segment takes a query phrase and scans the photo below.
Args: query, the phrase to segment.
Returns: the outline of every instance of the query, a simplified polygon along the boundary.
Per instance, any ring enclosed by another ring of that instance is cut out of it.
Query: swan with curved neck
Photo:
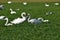
[[[22,18],[18,17],[19,18],[12,20],[14,21],[10,21],[12,22],[10,23],[17,24],[24,22],[26,19],[27,18],[23,15],[27,15],[26,14],[24,11],[21,15]]]
[[[8,18],[5,18],[6,21],[5,26],[13,25],[14,24],[18,24],[22,23],[27,19],[25,18],[27,17],[23,16],[27,14],[24,12],[21,14],[22,18],[19,17],[9,22],[11,23],[8,23]]]
[[[16,11],[12,11],[14,10],[10,8],[10,14],[16,14]]]
[[[30,14],[27,15],[29,15],[28,22],[37,24],[42,22],[39,20],[42,18],[34,19],[30,19]]]

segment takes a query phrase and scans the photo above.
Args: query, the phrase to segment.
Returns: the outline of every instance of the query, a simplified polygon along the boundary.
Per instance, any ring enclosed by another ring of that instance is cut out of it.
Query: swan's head
[[[24,12],[22,12],[21,15],[22,17],[26,17],[28,15]]]
[[[12,8],[9,9],[12,10]]]
[[[31,15],[28,13],[27,16],[28,17]]]
[[[30,16],[29,12],[27,15],[27,18],[31,17]]]
[[[8,20],[8,18],[3,19],[6,20]]]

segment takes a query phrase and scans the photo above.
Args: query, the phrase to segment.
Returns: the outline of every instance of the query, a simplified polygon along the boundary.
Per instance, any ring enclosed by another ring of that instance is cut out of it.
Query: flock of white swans
[[[33,19],[35,18],[31,19],[30,16],[30,14],[26,14],[25,12],[22,12],[21,15],[22,18],[19,17],[11,21],[10,22],[9,24],[9,18],[5,16],[0,16],[0,20],[5,20],[6,21],[5,26],[9,26],[14,24],[18,24],[22,23],[27,20],[28,23],[37,24],[41,23],[42,22],[49,22],[49,20],[45,20],[41,17],[37,19]]]
[[[13,20],[9,22],[9,18],[5,16],[0,16],[0,20],[5,20],[6,21],[5,26],[10,26],[14,24],[19,24],[25,22],[27,20],[28,23],[34,24],[38,24],[42,22],[45,22],[43,23],[48,22],[50,21],[46,19],[45,21],[42,17],[36,18],[38,19],[35,18],[31,19],[31,16],[28,12],[28,14],[24,12],[22,12],[21,15],[22,16],[15,19],[13,19]],[[10,10],[10,14],[16,14],[16,13],[11,7]],[[50,5],[46,3],[45,6],[47,7],[51,6]],[[47,11],[46,15],[52,14],[52,12],[48,13]],[[8,4],[11,4],[13,2],[9,1],[8,0]],[[23,2],[24,5],[27,5],[27,2]],[[55,3],[55,5],[59,5],[59,3]],[[1,9],[3,6],[0,6]],[[19,10],[18,8],[17,10]],[[22,17],[22,18],[21,19],[21,17]]]

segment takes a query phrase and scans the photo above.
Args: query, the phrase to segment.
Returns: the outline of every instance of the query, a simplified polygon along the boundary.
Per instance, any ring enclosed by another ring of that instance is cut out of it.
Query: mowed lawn
[[[8,17],[9,18],[9,22],[10,21],[18,17],[22,17],[20,16],[22,12],[26,12],[27,14],[30,13],[31,14],[31,18],[35,18],[42,17],[45,19],[47,19],[51,21],[48,23],[42,23],[38,25],[31,24],[26,21],[24,23],[16,25],[8,26],[9,27],[5,26],[4,27],[5,21],[4,20],[0,20],[0,40],[60,40],[60,5],[56,6],[56,5],[53,4],[55,3],[48,3],[51,5],[49,7],[45,7],[45,4],[44,6],[45,3],[29,3],[25,6],[21,3],[13,3],[9,5],[6,3],[2,3],[4,6],[5,7],[4,10],[0,10],[0,16],[3,16],[1,15]],[[11,15],[10,12],[9,8],[10,10],[10,8],[14,9],[17,13],[18,14]],[[54,13],[51,15],[46,16],[46,12],[49,12],[47,11],[51,11]],[[18,11],[15,9],[19,8],[21,10]]]

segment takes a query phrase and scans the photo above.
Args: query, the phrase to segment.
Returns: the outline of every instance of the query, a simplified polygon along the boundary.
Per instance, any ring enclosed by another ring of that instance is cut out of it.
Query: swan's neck
[[[28,22],[30,22],[30,17],[29,15]]]
[[[21,15],[22,18],[25,18],[23,12]]]
[[[9,24],[8,23],[8,19],[7,17],[5,25]]]

